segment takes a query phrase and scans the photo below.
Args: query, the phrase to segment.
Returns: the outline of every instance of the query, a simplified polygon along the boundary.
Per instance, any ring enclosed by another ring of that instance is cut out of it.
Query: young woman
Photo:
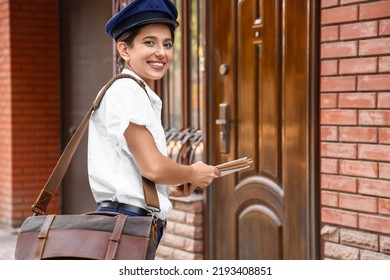
[[[161,121],[162,101],[150,87],[155,80],[161,79],[171,64],[173,55],[174,29],[178,26],[177,20],[177,10],[170,0],[134,0],[110,20],[106,26],[107,33],[116,41],[117,51],[120,56],[122,73],[130,74],[146,84],[147,94],[135,80],[125,78],[116,80],[106,93],[100,105],[91,118],[89,127],[88,160],[88,170],[91,189],[95,199],[99,206],[98,211],[110,211],[119,212],[129,215],[150,215],[150,211],[146,208],[142,183],[143,176],[156,184],[161,211],[157,215],[160,221],[164,221],[172,206],[168,196],[188,196],[197,188],[206,188],[220,173],[218,169],[202,162],[198,162],[191,165],[180,165],[167,157],[165,134]],[[160,227],[159,241],[161,239],[164,223],[159,223]],[[186,184],[184,188],[175,187],[181,184]]]

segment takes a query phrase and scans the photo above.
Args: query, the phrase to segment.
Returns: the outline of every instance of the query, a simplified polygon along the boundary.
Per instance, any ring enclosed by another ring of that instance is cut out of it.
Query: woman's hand
[[[182,184],[184,185],[172,186],[171,185],[169,192],[169,196],[176,197],[185,197],[191,195],[196,189],[196,187],[190,184]]]
[[[216,177],[220,176],[220,171],[216,167],[206,164],[202,162],[198,162],[191,165],[193,175],[191,177],[190,182],[179,186],[170,186],[170,196],[179,197],[188,196],[192,194],[196,189],[204,189],[211,184]]]
[[[220,171],[216,167],[209,165],[206,164],[200,161],[191,165],[192,171],[192,175],[189,182],[190,184],[200,188],[202,189],[210,185],[214,178],[220,176]]]

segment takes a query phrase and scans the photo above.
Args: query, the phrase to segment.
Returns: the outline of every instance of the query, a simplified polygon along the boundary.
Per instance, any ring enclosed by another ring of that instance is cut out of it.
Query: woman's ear
[[[117,45],[117,50],[119,54],[124,60],[125,62],[129,62],[130,58],[129,51],[129,46],[124,42],[118,42]]]

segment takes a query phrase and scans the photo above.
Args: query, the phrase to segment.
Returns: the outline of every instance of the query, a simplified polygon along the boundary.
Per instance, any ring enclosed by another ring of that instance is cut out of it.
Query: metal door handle
[[[215,121],[216,125],[219,125],[220,151],[222,153],[229,153],[230,145],[230,118],[229,105],[226,103],[222,103],[220,104],[219,105],[219,117],[220,118]]]

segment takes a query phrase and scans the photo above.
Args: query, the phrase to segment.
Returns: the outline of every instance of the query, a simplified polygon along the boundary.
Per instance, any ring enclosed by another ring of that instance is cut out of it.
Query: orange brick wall
[[[321,28],[321,187],[322,257],[334,259],[390,259],[390,79],[390,1],[336,0],[322,0]]]
[[[11,98],[10,63],[10,50],[9,21],[10,23],[9,14],[9,8],[8,1],[0,1],[0,83],[0,214],[1,220],[8,220],[12,219],[10,210],[12,202],[12,171],[11,164],[12,160],[11,151],[12,124],[11,117]]]
[[[56,0],[38,0],[34,1],[12,0],[0,0],[1,25],[0,42],[1,46],[0,57],[1,62],[0,67],[0,170],[0,215],[2,222],[16,226],[32,213],[30,207],[46,181],[59,156],[60,148],[60,92],[59,27],[58,4]],[[50,205],[50,211],[58,211],[60,198],[56,197]]]
[[[172,198],[173,209],[169,214],[167,218],[167,226],[160,244],[156,253],[156,259],[164,260],[201,260],[205,258],[204,245],[204,203],[202,195],[195,195],[185,198]]]

